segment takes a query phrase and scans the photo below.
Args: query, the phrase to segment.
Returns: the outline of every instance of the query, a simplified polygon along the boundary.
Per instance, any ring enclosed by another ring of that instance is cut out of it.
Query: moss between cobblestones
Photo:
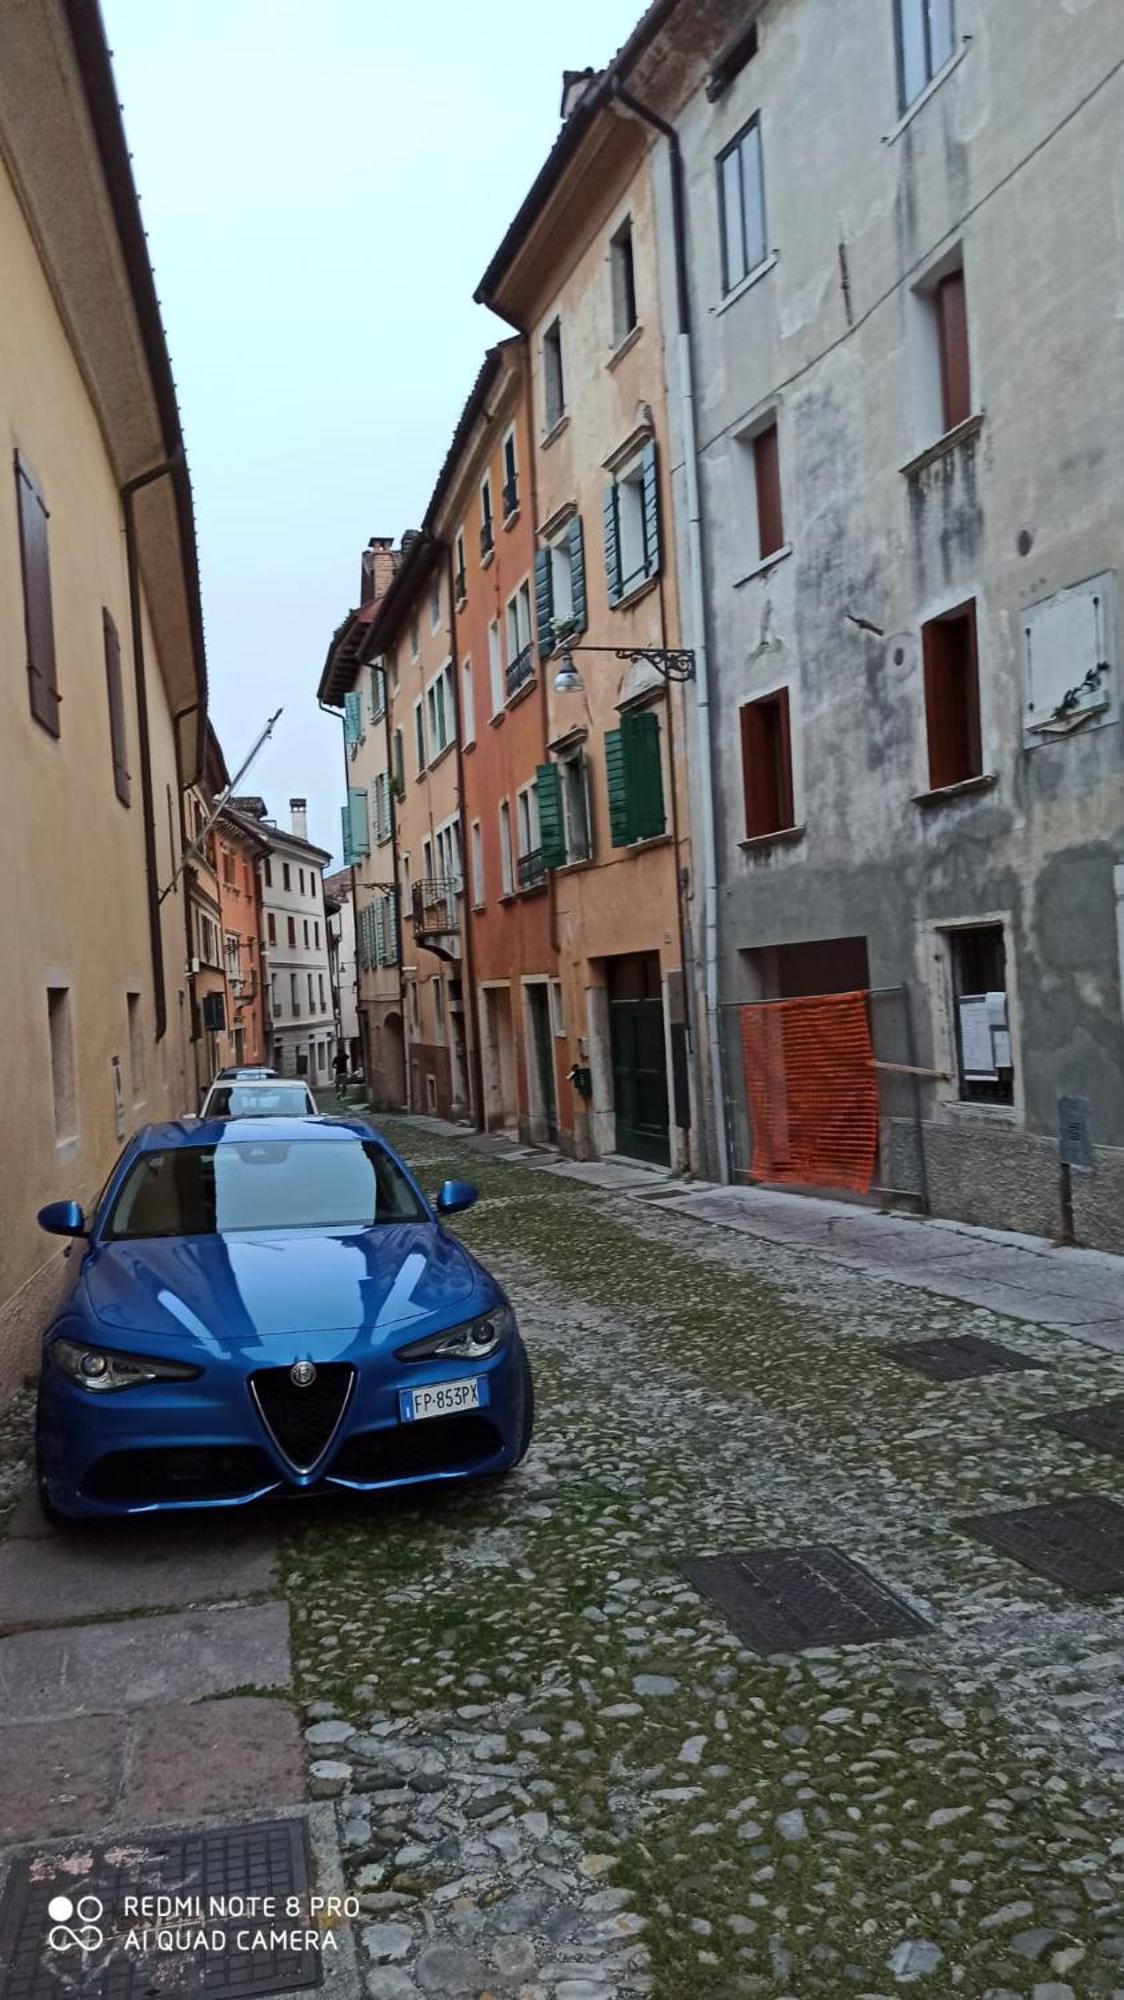
[[[518,1730],[542,1731],[540,1775],[558,1788],[549,1810],[618,1863],[612,1879],[634,1890],[660,1996],[883,1994],[899,1990],[889,1955],[914,1938],[941,1952],[917,1990],[980,1996],[998,1987],[1020,1996],[1063,1970],[1079,1995],[1112,1995],[1124,1963],[1124,1878],[1116,1839],[1121,1750],[1102,1709],[1119,1710],[1118,1629],[956,1531],[949,1515],[1069,1488],[1116,1491],[1114,1466],[1025,1423],[1033,1413],[1123,1386],[1119,1362],[890,1284],[823,1271],[832,1309],[815,1311],[816,1261],[738,1241],[622,1204],[385,1121],[428,1185],[455,1166],[486,1196],[459,1231],[508,1286],[534,1354],[541,1416],[536,1452],[511,1482],[301,1521],[286,1556],[300,1690],[358,1720],[389,1707],[449,1723],[462,1703],[523,1702]],[[750,1654],[677,1572],[677,1553],[769,1540],[838,1540],[940,1620],[931,1639],[767,1661]],[[1004,1377],[937,1391],[876,1351],[871,1323],[889,1339],[971,1329],[1065,1355],[1065,1374]],[[638,1696],[635,1674],[675,1681],[674,1692]]]
[[[30,1474],[33,1445],[34,1391],[25,1389],[19,1392],[6,1407],[0,1406],[0,1541],[5,1537],[10,1516]]]

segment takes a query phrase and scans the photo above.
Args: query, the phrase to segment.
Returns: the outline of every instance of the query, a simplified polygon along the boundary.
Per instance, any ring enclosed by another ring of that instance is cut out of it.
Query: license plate
[[[403,1423],[456,1414],[469,1409],[481,1407],[486,1400],[486,1385],[480,1376],[418,1387],[414,1390],[400,1390],[400,1416]]]

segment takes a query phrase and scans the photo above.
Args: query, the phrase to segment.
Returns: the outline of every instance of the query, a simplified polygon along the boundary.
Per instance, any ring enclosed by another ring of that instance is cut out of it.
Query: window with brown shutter
[[[971,601],[923,625],[922,634],[926,721],[930,789],[938,791],[982,774],[975,603]]]
[[[741,706],[741,735],[747,839],[757,838],[792,829],[795,823],[788,688],[784,688]]]
[[[130,803],[130,776],[127,766],[126,723],[121,668],[119,639],[115,623],[108,609],[103,608],[103,634],[114,785],[117,797],[127,807]]]
[[[963,269],[957,269],[948,273],[938,284],[934,295],[940,359],[942,410],[946,432],[965,420],[972,414],[965,283]]]
[[[759,556],[762,560],[784,546],[784,536],[779,463],[778,427],[774,423],[753,437],[754,472],[756,491]]]
[[[40,486],[25,456],[16,449],[14,460],[24,606],[31,715],[56,739],[60,733],[58,686],[52,611],[47,529],[48,513]]]

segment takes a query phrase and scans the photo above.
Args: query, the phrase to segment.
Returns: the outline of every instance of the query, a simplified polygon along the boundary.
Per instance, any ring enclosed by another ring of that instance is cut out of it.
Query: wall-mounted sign
[[[1095,1156],[1091,1134],[1090,1104],[1088,1099],[1078,1095],[1058,1095],[1058,1127],[1059,1161],[1064,1166],[1091,1171],[1095,1169]]]

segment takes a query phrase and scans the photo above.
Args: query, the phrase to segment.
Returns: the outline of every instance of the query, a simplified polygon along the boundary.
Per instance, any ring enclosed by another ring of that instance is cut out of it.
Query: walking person
[[[335,1078],[335,1089],[337,1097],[342,1100],[344,1098],[348,1072],[348,1059],[346,1053],[340,1048],[334,1057],[333,1066]]]

